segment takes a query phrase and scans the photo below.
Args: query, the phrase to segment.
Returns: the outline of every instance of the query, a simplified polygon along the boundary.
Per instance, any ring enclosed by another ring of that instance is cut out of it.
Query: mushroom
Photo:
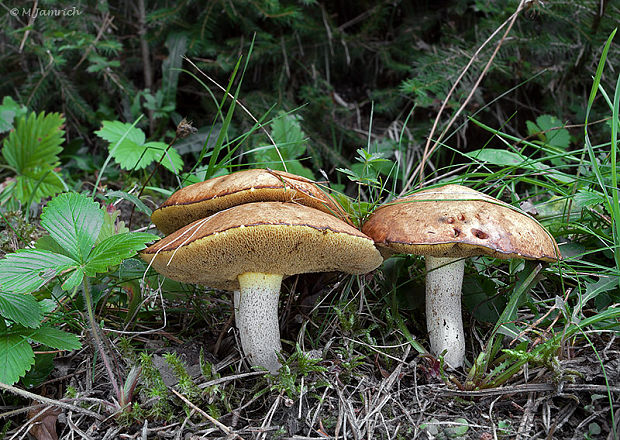
[[[336,216],[350,224],[349,219],[343,208],[309,179],[286,172],[261,169],[252,169],[217,177],[185,187],[174,193],[171,197],[152,213],[151,220],[164,234],[169,234],[192,222],[203,218],[230,207],[246,203],[268,201],[294,202],[317,209]]]
[[[255,202],[232,207],[190,224],[159,241],[142,252],[141,256],[160,273],[174,280],[240,292],[237,321],[243,350],[252,365],[262,366],[275,374],[280,366],[276,353],[281,350],[278,321],[278,298],[282,279],[291,275],[310,272],[341,271],[352,274],[364,274],[381,265],[382,258],[371,239],[352,226],[331,215],[316,209],[291,203],[275,202]]]
[[[424,190],[407,197],[397,199],[380,207],[372,214],[361,230],[374,240],[384,255],[399,253],[422,255],[426,257],[426,311],[427,325],[432,353],[439,355],[445,351],[444,361],[451,367],[457,368],[463,365],[465,354],[465,344],[461,308],[461,291],[464,269],[464,258],[481,255],[505,259],[520,258],[551,262],[562,258],[554,238],[535,220],[506,203],[469,188],[452,184],[441,187]]]

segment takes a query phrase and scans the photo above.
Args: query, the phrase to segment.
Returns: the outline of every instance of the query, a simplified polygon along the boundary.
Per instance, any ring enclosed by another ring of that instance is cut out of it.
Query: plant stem
[[[92,335],[95,342],[95,345],[103,361],[111,383],[118,401],[121,402],[121,395],[119,387],[107,356],[104,351],[103,346],[98,330],[98,326],[95,320],[93,308],[93,302],[89,287],[88,280],[85,276],[83,283],[83,292],[86,304],[87,312]]]

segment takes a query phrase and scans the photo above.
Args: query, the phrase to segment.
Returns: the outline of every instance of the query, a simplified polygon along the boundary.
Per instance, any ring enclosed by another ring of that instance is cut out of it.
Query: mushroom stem
[[[463,365],[465,354],[465,345],[461,306],[461,292],[464,270],[464,258],[445,258],[426,256],[426,305],[427,327],[429,335],[431,349],[434,354],[439,355],[446,350],[444,357],[445,362],[454,369]]]
[[[278,302],[280,289],[283,275],[249,272],[238,276],[240,288],[237,323],[239,330],[242,348],[251,365],[265,367],[271,374],[276,374],[281,365],[277,357],[276,353],[281,351],[278,315]]]

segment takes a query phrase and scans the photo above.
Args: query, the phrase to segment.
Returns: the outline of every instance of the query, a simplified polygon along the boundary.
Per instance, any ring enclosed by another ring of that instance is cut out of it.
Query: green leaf
[[[530,121],[527,121],[528,134],[537,136],[544,144],[560,149],[565,150],[570,146],[570,135],[567,129],[563,128],[564,124],[556,117],[551,115],[542,115],[536,118],[536,125]]]
[[[120,215],[120,211],[115,209],[111,204],[107,209],[104,209],[104,222],[98,236],[96,241],[96,245],[107,238],[114,235],[121,233],[129,232],[129,229],[125,225],[124,221],[120,221],[119,220],[117,224],[117,219]]]
[[[19,118],[27,113],[26,107],[22,105],[21,106],[16,102],[9,96],[5,96],[0,107],[0,133],[7,132],[13,128],[13,122],[15,118]]]
[[[22,325],[26,327],[35,328],[40,325],[42,318],[41,310],[37,301],[32,295],[19,293],[5,293],[0,293],[0,315],[4,318]]]
[[[61,287],[65,290],[71,290],[73,289],[82,282],[84,275],[84,271],[82,267],[78,267],[64,282]]]
[[[583,309],[588,301],[589,301],[593,298],[596,298],[599,294],[617,289],[618,285],[618,281],[617,277],[607,276],[600,276],[598,282],[592,282],[586,283],[586,290],[584,295],[580,298],[579,303],[579,309]]]
[[[103,211],[96,202],[84,195],[76,193],[64,193],[50,201],[41,216],[41,225],[47,230],[51,237],[77,261],[81,263],[85,261],[96,241],[103,223]]]
[[[32,202],[38,202],[43,198],[57,194],[65,189],[65,184],[59,175],[50,168],[46,169],[26,170],[22,175],[18,175],[14,184],[13,191],[14,197],[24,203],[29,201],[32,197]]]
[[[27,293],[34,292],[61,272],[74,267],[78,264],[76,261],[64,255],[53,253],[48,251],[28,249],[9,254],[2,260],[0,260],[0,286],[3,290],[15,293]]]
[[[302,130],[300,125],[301,117],[297,115],[281,113],[271,124],[271,136],[279,147],[281,152],[285,159],[295,159],[302,155],[306,152],[305,140],[306,136]],[[277,159],[277,152],[276,155],[275,159]]]
[[[0,369],[0,382],[11,385],[17,382],[31,367],[34,363],[34,353],[29,343],[21,335],[12,333],[0,334],[0,365],[3,365]]]
[[[526,157],[517,153],[505,150],[488,148],[480,149],[466,154],[466,156],[479,161],[501,166],[523,166],[531,161]]]
[[[53,195],[62,190],[64,183],[53,170],[59,163],[58,155],[62,150],[64,117],[58,113],[51,113],[47,115],[43,112],[37,115],[33,112],[27,117],[23,116],[17,119],[15,128],[5,140],[2,153],[8,164],[16,170],[17,176],[15,196],[23,203],[28,202],[31,198],[33,202],[38,203],[42,197]]]
[[[98,273],[107,271],[109,267],[118,265],[125,259],[134,255],[137,251],[145,248],[147,243],[158,239],[156,235],[148,233],[131,233],[117,234],[107,238],[97,245],[93,250],[84,268],[86,275],[93,276]]]
[[[21,384],[26,388],[31,388],[40,386],[49,376],[52,372],[54,368],[54,364],[53,361],[56,353],[40,353],[35,355],[35,359],[34,368],[31,368],[21,380]]]
[[[132,145],[140,146],[144,144],[145,140],[145,134],[141,129],[131,126],[131,124],[123,123],[119,121],[103,121],[101,130],[95,132],[95,134],[110,143],[110,148],[116,150],[122,143],[128,143]],[[123,138],[124,135],[125,137],[119,146],[114,147],[117,142]]]
[[[71,255],[62,247],[49,235],[44,235],[38,239],[35,243],[35,249],[40,250],[44,250],[64,255],[71,258]]]
[[[23,334],[31,340],[55,349],[62,350],[73,350],[81,348],[81,344],[77,336],[54,327],[45,326],[28,333]]]
[[[176,100],[176,94],[179,76],[183,61],[183,57],[187,51],[188,46],[187,41],[188,39],[186,35],[177,33],[170,33],[166,40],[165,45],[169,52],[168,56],[162,63],[162,85],[164,97],[164,104],[175,104]]]
[[[501,166],[516,167],[533,170],[549,176],[563,183],[574,183],[574,177],[558,171],[543,163],[534,161],[525,156],[515,152],[499,149],[485,148],[464,154],[476,161]]]
[[[150,217],[153,211],[145,205],[136,195],[125,192],[120,190],[118,191],[111,191],[106,194],[106,198],[119,198],[127,200],[134,204],[137,210],[145,214]]]
[[[163,160],[161,160],[161,165],[173,173],[179,173],[184,165],[181,157],[175,149],[171,148],[166,151],[168,145],[161,142],[148,142],[144,145],[145,151],[144,158],[140,162],[140,166],[136,167],[136,169],[143,168],[147,166],[154,161],[159,161],[164,156]],[[147,164],[144,162],[148,160]]]
[[[278,148],[277,150],[273,145],[266,146],[259,149],[253,154],[253,160],[259,164],[263,164],[268,167],[277,170],[285,170],[282,161],[286,162],[286,167],[289,172],[309,178],[314,180],[314,175],[310,169],[302,165],[298,158],[306,153],[306,136],[301,127],[301,117],[298,115],[280,113],[277,118],[272,121],[271,128],[272,128],[271,135]]]
[[[151,142],[145,143],[145,134],[141,129],[134,127],[127,123],[123,123],[119,121],[104,121],[101,129],[94,133],[109,142],[110,154],[121,167],[126,170],[142,169],[148,166],[154,161],[159,161],[167,148],[167,144],[160,142]],[[182,167],[183,163],[181,157],[174,148],[170,148],[162,161],[162,165],[173,172],[178,172]],[[126,137],[121,141],[126,132]]]

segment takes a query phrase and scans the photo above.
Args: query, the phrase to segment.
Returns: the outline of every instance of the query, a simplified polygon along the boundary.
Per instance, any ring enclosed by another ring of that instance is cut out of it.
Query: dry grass
[[[452,376],[442,377],[437,362],[412,350],[405,337],[385,320],[384,302],[371,292],[378,288],[371,279],[361,280],[362,290],[346,278],[324,284],[324,278],[309,277],[285,284],[285,289],[296,287],[297,294],[282,302],[284,339],[298,341],[308,356],[322,356],[317,364],[308,366],[293,355],[289,373],[279,380],[251,371],[241,358],[235,330],[229,317],[231,307],[226,294],[209,298],[197,291],[180,302],[167,301],[168,330],[134,336],[130,342],[113,340],[118,368],[125,371],[137,360],[139,350],[151,353],[167,387],[171,418],[167,421],[146,415],[156,399],[148,396],[148,385],[143,381],[135,398],[138,411],[115,414],[109,404],[113,392],[98,359],[93,371],[94,351],[91,346],[57,361],[57,368],[41,390],[48,399],[60,399],[66,404],[47,420],[57,421],[59,439],[202,439],[400,439],[462,438],[475,439],[515,438],[587,438],[613,438],[608,391],[616,409],[620,402],[620,354],[616,337],[607,331],[588,335],[602,360],[611,387],[606,387],[601,366],[592,353],[592,346],[577,338],[560,350],[553,368],[533,365],[522,370],[502,387],[482,390],[464,390],[454,385],[465,380],[463,372],[444,372]],[[10,418],[13,422],[6,435],[6,439],[19,439],[41,419],[34,417],[47,407],[31,396],[30,404],[5,405],[4,410],[19,408]],[[181,385],[177,374],[160,356],[173,351],[185,362],[186,372],[193,377],[196,393]],[[199,355],[201,347],[217,372],[208,378],[201,374]],[[303,292],[302,282],[316,281],[315,291]],[[179,311],[194,303],[192,316]],[[114,326],[115,317],[107,314],[107,325]],[[55,437],[36,436],[40,440]],[[160,327],[153,318],[153,328]],[[294,353],[289,342],[287,350]]]

